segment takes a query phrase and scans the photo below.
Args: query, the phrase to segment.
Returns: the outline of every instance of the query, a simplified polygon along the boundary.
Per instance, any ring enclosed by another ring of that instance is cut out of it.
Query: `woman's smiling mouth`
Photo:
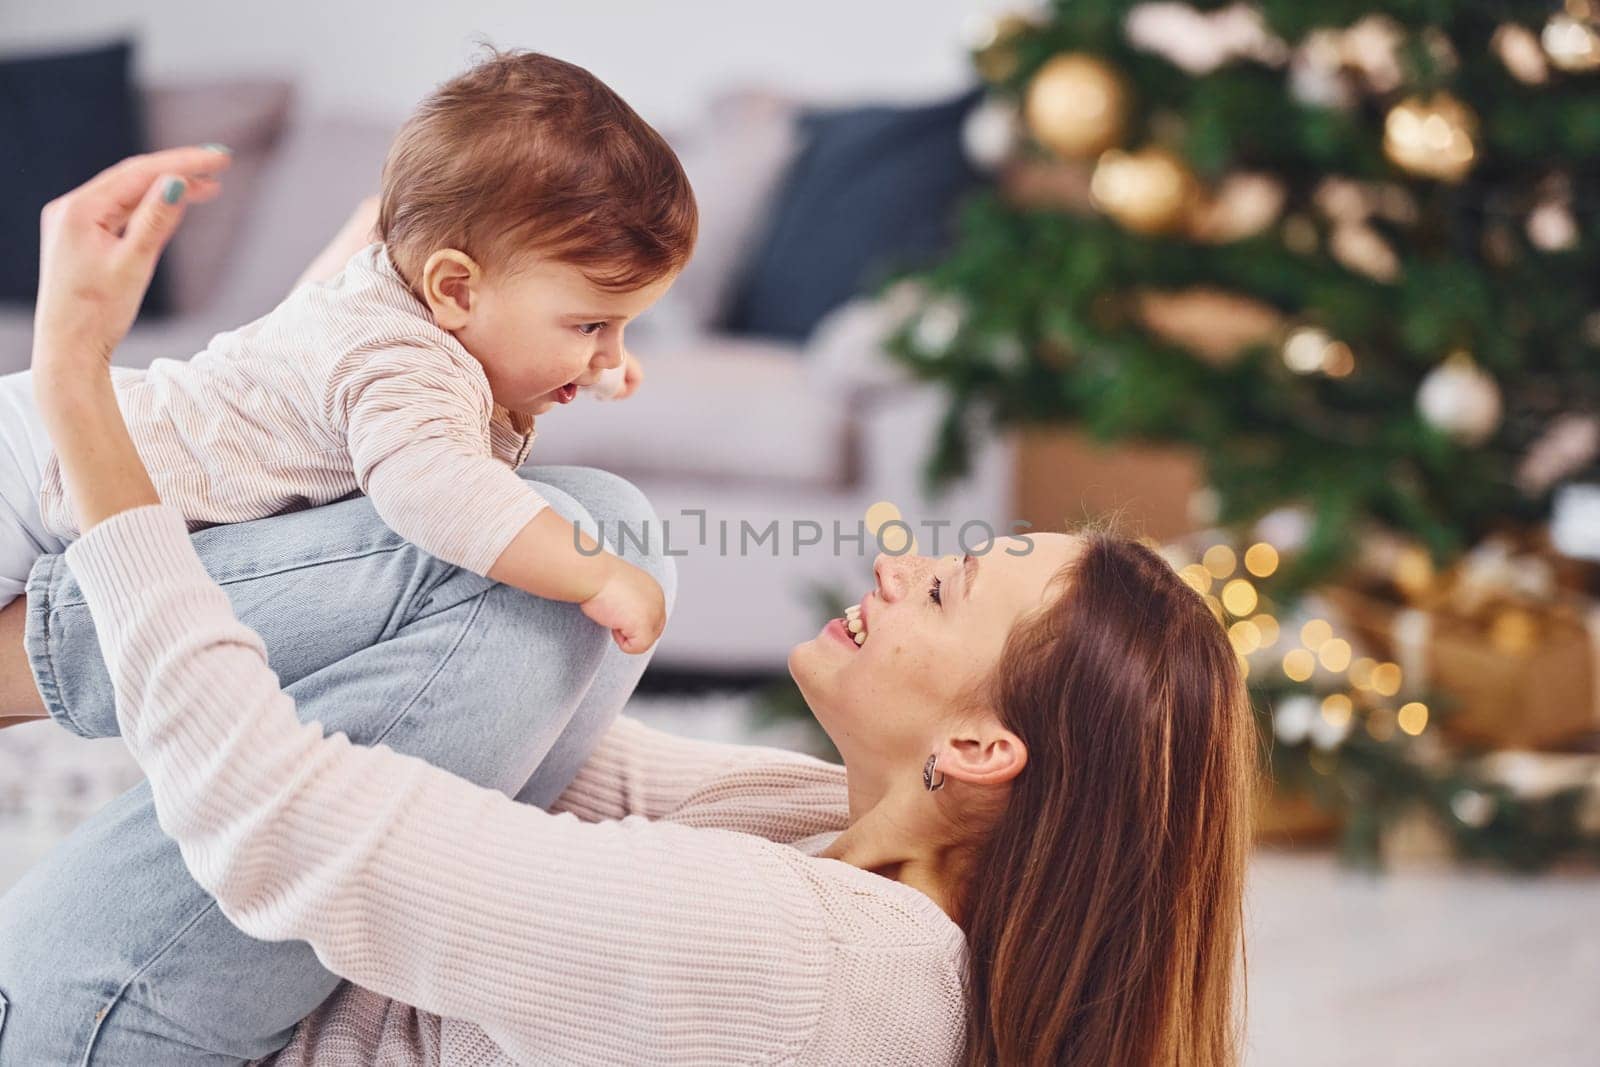
[[[868,634],[868,626],[865,612],[861,604],[847,606],[843,625],[856,645],[860,646],[864,644]]]

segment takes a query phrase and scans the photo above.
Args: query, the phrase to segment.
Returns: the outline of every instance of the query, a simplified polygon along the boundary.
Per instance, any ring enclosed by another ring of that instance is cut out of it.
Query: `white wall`
[[[140,74],[147,79],[236,72],[293,74],[302,88],[301,104],[311,112],[399,118],[433,85],[457,71],[471,58],[475,40],[542,50],[585,66],[609,83],[650,120],[667,125],[692,114],[707,95],[732,82],[774,85],[814,99],[915,98],[956,90],[971,77],[960,34],[963,21],[977,12],[1016,9],[1016,0],[816,0],[792,4],[766,0],[564,0],[404,0],[11,0],[0,0],[0,50],[6,53],[132,34],[140,42]]]

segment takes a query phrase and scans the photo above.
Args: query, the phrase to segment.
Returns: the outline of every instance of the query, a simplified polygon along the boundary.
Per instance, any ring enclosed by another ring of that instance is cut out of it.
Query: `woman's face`
[[[873,566],[877,584],[859,601],[866,640],[858,647],[841,619],[831,620],[815,638],[792,649],[788,667],[814,714],[853,771],[880,767],[887,771],[920,761],[942,741],[946,726],[975,711],[961,701],[992,674],[1014,624],[1061,592],[1051,582],[1080,549],[1080,538],[1062,533],[1000,538],[971,555],[928,557],[879,555]]]

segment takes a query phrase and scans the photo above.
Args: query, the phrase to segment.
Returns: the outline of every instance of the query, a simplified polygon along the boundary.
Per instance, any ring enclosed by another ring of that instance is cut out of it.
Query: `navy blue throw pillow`
[[[122,158],[143,151],[144,141],[138,97],[131,81],[132,45],[126,41],[88,50],[0,59],[0,242],[8,251],[0,260],[0,302],[32,305],[36,296],[39,243],[39,214],[44,205]],[[145,302],[144,311],[161,311],[161,285],[155,284]]]
[[[875,106],[809,113],[802,118],[803,148],[785,180],[765,237],[747,266],[724,327],[731,331],[802,342],[824,315],[896,270],[928,263],[947,247],[958,202],[983,179],[964,156],[961,134],[963,121],[982,94],[975,90],[951,101],[920,107]]]

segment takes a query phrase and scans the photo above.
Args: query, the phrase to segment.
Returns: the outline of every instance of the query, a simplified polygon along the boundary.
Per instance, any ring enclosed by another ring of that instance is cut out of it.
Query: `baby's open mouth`
[[[556,399],[559,403],[566,404],[571,402],[576,396],[579,388],[575,382],[570,382],[555,390]]]

